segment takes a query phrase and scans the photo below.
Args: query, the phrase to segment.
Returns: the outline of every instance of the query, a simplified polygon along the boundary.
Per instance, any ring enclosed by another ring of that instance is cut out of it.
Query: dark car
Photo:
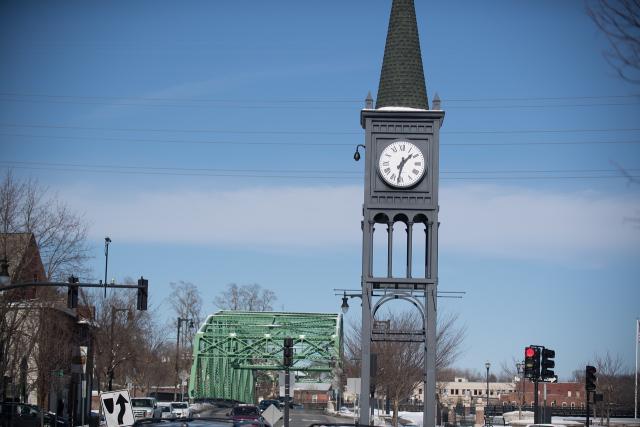
[[[0,402],[0,427],[40,427],[42,418],[44,425],[54,427],[56,424],[56,419],[54,415],[47,413],[42,413],[42,410],[37,406],[29,404],[16,402]],[[60,419],[56,425],[63,425],[66,423]]]
[[[295,403],[291,397],[289,397],[289,405],[288,405],[290,409],[302,409],[304,405],[296,403]],[[277,398],[280,404],[280,408],[284,408],[286,398],[281,396],[281,397]]]
[[[261,416],[259,407],[254,405],[238,405],[233,408],[230,413],[230,418],[232,419],[234,427],[245,426],[249,426],[262,427],[265,425],[263,417]]]
[[[203,417],[201,418],[173,419],[142,419],[135,422],[134,426],[155,427],[183,427],[187,425],[190,427],[232,427],[233,425],[231,420],[212,417]]]
[[[262,411],[266,410],[269,406],[273,405],[277,408],[280,409],[282,406],[280,401],[275,399],[265,399],[260,402],[258,406],[261,411]]]

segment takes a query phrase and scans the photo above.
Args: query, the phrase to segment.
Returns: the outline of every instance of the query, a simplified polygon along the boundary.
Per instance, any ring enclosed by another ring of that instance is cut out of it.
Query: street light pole
[[[487,402],[486,406],[488,410],[489,402],[489,370],[491,365],[490,362],[487,361],[485,364],[486,370],[486,384],[487,382],[486,390]]]
[[[175,371],[174,394],[174,401],[177,401],[177,386],[179,379],[179,357],[180,337],[180,333],[182,318],[178,316],[177,323],[177,328],[176,351]]]
[[[110,337],[110,341],[111,345],[110,346],[111,350],[110,359],[111,363],[109,369],[109,375],[108,390],[112,392],[112,385],[114,374],[114,325],[115,317],[116,313],[120,311],[124,312],[129,310],[128,309],[120,308],[116,308],[113,306],[111,306],[111,314]],[[106,287],[105,290],[106,293]]]
[[[520,395],[518,400],[519,414],[519,421],[521,418],[522,402],[523,396],[524,370],[524,362],[520,362],[516,363],[517,372],[520,376],[519,378],[521,383],[519,389],[520,387],[519,393]]]
[[[189,327],[193,327],[194,320],[189,318],[184,318],[178,317],[177,322],[177,328],[176,351],[175,374],[174,401],[177,401],[177,396],[178,382],[181,381],[179,373],[180,365],[179,361],[180,357],[180,339],[181,335],[180,334],[182,322],[189,322]]]
[[[111,243],[111,239],[107,236],[106,238],[105,236],[105,270],[104,283],[105,287],[104,292],[104,296],[106,299],[106,294],[107,290],[106,286],[108,282],[107,280],[108,276],[108,256],[109,244]]]

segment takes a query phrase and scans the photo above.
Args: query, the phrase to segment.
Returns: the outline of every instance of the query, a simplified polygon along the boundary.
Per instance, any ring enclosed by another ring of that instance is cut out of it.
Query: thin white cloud
[[[358,249],[362,238],[360,232],[362,188],[358,186],[324,186],[239,189],[235,191],[177,191],[109,194],[78,190],[63,196],[79,210],[83,210],[92,223],[96,238],[101,238],[106,231],[120,241],[210,244],[281,248],[312,247],[327,248],[346,245]],[[640,199],[589,192],[552,192],[502,186],[470,186],[444,187],[441,194],[440,229],[440,243],[443,250],[486,256],[523,259],[570,260],[585,256],[596,257],[640,248],[640,232],[623,219],[640,211]]]
[[[566,260],[586,256],[591,257],[604,256],[610,253],[640,248],[640,231],[625,223],[624,218],[639,210],[640,199],[592,192],[556,192],[526,189],[517,187],[478,185],[474,186],[449,187],[443,190],[441,198],[441,242],[446,249],[512,258]]]
[[[93,228],[100,235],[106,230],[120,240],[209,244],[222,244],[263,246],[324,246],[348,244],[358,242],[362,193],[357,187],[326,187],[292,188],[261,188],[232,191],[177,191],[111,195],[117,202],[104,195],[89,208],[83,203],[84,209],[95,224]]]

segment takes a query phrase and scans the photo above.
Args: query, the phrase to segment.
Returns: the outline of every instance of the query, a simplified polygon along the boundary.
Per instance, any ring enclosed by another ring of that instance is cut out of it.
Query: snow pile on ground
[[[423,425],[423,412],[412,412],[400,411],[399,413],[399,417],[404,420],[410,421],[411,425],[414,425],[418,427],[422,427]]]

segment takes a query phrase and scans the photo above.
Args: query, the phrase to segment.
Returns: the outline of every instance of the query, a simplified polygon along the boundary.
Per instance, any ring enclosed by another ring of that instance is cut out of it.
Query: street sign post
[[[262,414],[262,416],[265,420],[270,426],[274,426],[277,421],[282,417],[282,412],[275,407],[275,405],[271,404]]]
[[[105,392],[100,394],[101,405],[106,422],[107,427],[119,427],[132,426],[135,421],[130,402],[129,392],[126,390],[118,390],[120,391]]]

